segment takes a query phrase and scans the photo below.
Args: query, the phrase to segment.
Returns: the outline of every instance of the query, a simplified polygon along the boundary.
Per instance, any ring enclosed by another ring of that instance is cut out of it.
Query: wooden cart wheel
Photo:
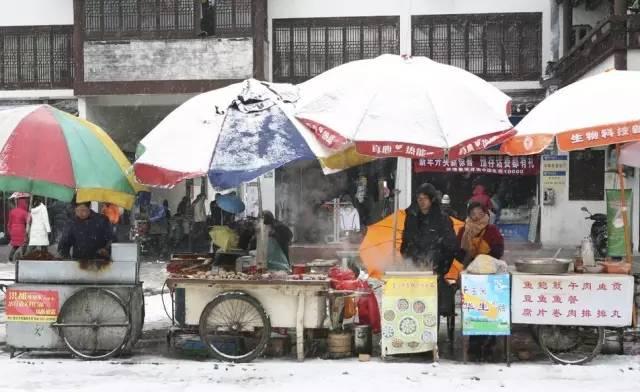
[[[199,331],[202,341],[213,356],[221,361],[242,362],[249,362],[262,355],[267,345],[271,332],[271,327],[269,319],[259,301],[247,294],[238,292],[231,292],[218,295],[205,308],[200,316]]]
[[[105,359],[118,354],[128,342],[132,327],[131,317],[126,305],[118,295],[111,290],[99,288],[85,288],[77,291],[64,302],[57,320],[54,326],[59,329],[59,333],[68,349],[77,356],[83,359],[90,360]]]
[[[590,361],[598,355],[604,342],[605,338],[604,328],[599,327],[543,325],[538,328],[537,332],[538,342],[545,353],[549,356],[551,360],[559,364],[580,365],[584,364]]]

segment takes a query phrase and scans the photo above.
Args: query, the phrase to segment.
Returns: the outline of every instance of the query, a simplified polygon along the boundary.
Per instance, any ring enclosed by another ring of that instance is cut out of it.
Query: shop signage
[[[640,132],[640,124],[637,120],[616,126],[604,126],[589,128],[561,133],[557,137],[558,145],[560,149],[567,151],[580,150],[600,146],[619,144],[636,141]]]
[[[5,303],[7,320],[18,322],[55,322],[57,318],[59,306],[59,297],[57,291],[47,290],[24,290],[8,288],[6,294]]]
[[[621,257],[626,255],[623,214],[620,198],[621,194],[620,190],[606,190],[607,211],[608,245],[608,255]],[[629,233],[631,233],[632,213],[632,190],[626,189],[625,194],[627,221]]]
[[[544,189],[552,189],[557,193],[563,192],[566,186],[567,181],[568,161],[568,156],[564,155],[544,155],[542,158],[542,183]]]
[[[608,326],[613,327],[621,327],[631,325],[632,316],[634,280],[632,276],[624,275],[594,274],[546,275],[512,274],[512,323],[547,325]]]
[[[463,300],[462,309],[463,314],[462,321],[463,335],[510,335],[510,274],[488,275],[477,275],[464,273],[461,280]]]
[[[381,343],[383,356],[390,355],[431,351],[437,346],[437,324],[438,318],[437,295],[437,276],[392,276],[386,275],[382,299],[382,334]]]
[[[416,173],[425,172],[441,172],[464,173],[478,173],[506,175],[539,175],[539,156],[518,157],[514,157],[503,155],[473,155],[463,158],[454,160],[438,159],[419,159],[414,161],[414,169]]]

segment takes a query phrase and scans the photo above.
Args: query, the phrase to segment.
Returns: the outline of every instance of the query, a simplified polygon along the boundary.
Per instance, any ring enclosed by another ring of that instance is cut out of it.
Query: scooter
[[[593,221],[590,232],[590,237],[594,246],[595,254],[596,257],[603,258],[607,256],[608,250],[608,238],[607,219],[607,215],[601,213],[591,214],[589,210],[585,207],[582,207],[581,210],[589,215],[584,218]]]

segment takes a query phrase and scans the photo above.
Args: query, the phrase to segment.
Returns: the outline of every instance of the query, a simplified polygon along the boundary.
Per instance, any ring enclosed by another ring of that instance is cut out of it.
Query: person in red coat
[[[22,198],[17,200],[17,206],[10,211],[7,228],[10,238],[11,251],[9,255],[9,260],[13,261],[16,251],[26,244],[26,229],[29,216],[27,199]]]

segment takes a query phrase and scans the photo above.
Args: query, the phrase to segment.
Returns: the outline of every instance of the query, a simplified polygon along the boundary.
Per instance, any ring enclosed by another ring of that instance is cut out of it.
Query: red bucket
[[[306,273],[306,265],[302,264],[294,264],[292,268],[292,273],[295,275],[301,275]]]

